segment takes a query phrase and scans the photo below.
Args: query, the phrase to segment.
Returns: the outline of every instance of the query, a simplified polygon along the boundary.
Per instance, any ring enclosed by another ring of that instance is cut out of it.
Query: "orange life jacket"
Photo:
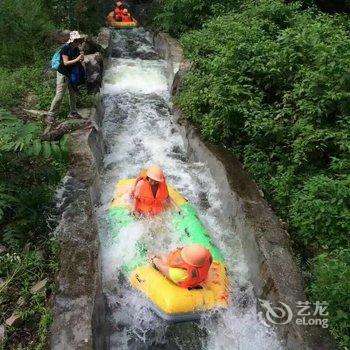
[[[212,262],[212,258],[210,254],[206,257],[205,262],[202,267],[197,267],[189,264],[184,261],[181,255],[182,248],[178,248],[178,249],[170,253],[168,257],[168,266],[175,268],[181,268],[187,270],[188,278],[185,280],[177,283],[178,286],[184,288],[190,288],[195,287],[206,280]]]
[[[116,21],[121,21],[122,19],[123,11],[124,7],[122,6],[118,7],[118,5],[114,10],[114,17]]]
[[[122,21],[123,22],[133,22],[133,21],[132,17],[128,14],[127,15],[123,14],[121,15]]]
[[[133,196],[137,184],[142,180],[142,185],[137,197],[135,197],[136,203],[135,207],[136,211],[142,214],[153,215],[158,214],[164,210],[165,203],[169,196],[166,181],[159,182],[158,188],[155,196],[153,196],[152,187],[145,174],[142,174],[136,179],[134,187],[132,191]]]

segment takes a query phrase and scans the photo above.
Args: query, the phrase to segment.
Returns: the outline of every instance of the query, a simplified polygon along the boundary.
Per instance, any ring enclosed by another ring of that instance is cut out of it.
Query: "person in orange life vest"
[[[133,20],[127,9],[123,9],[121,19],[122,17],[122,22],[133,22]]]
[[[212,263],[212,256],[208,249],[200,245],[195,244],[179,248],[171,252],[167,255],[149,255],[151,261],[157,270],[161,272],[167,278],[178,286],[184,288],[194,288],[198,286],[206,280],[208,275],[209,270]]]
[[[148,168],[146,172],[141,173],[136,180],[130,195],[133,200],[133,212],[135,213],[147,215],[155,215],[160,213],[168,207],[173,206],[179,211],[179,209],[176,204],[169,195],[165,178],[163,171],[158,165],[153,165]]]
[[[114,10],[114,17],[115,21],[122,21],[122,16],[124,8],[124,7],[121,1],[116,1],[116,8]]]

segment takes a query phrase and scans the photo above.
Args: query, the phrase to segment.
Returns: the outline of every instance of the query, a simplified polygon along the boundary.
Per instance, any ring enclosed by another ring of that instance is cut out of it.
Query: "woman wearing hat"
[[[68,86],[69,98],[70,112],[69,116],[73,118],[81,118],[76,109],[76,89],[68,83],[68,75],[73,66],[81,63],[84,59],[84,55],[80,53],[79,47],[86,38],[77,31],[72,31],[68,41],[61,50],[62,63],[57,72],[56,89],[56,94],[51,104],[46,121],[48,125],[46,132],[48,131],[54,123],[60,108],[61,103],[64,97],[65,92]]]

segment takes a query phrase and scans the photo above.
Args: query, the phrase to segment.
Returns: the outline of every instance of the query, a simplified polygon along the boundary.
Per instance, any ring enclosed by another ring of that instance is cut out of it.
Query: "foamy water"
[[[154,51],[147,39],[147,34],[141,28],[127,31],[114,32],[113,46],[117,48],[123,47],[122,58],[110,58],[110,64],[105,73],[103,92],[103,101],[105,109],[103,132],[108,151],[104,161],[102,204],[100,211],[100,234],[102,250],[103,282],[109,308],[110,342],[110,349],[242,349],[266,349],[273,350],[281,348],[274,334],[257,319],[256,302],[248,277],[248,269],[244,259],[240,242],[221,209],[220,191],[205,164],[189,161],[185,144],[173,119],[169,105],[169,95],[165,71],[165,62],[154,57]],[[154,315],[150,309],[148,300],[138,292],[132,289],[121,271],[121,266],[131,261],[135,255],[138,240],[142,240],[149,250],[167,252],[178,245],[176,233],[168,226],[168,213],[155,218],[136,222],[123,229],[116,238],[112,238],[113,232],[106,222],[107,211],[117,181],[124,178],[136,177],[140,170],[154,163],[161,165],[166,173],[168,182],[184,195],[197,210],[201,219],[210,233],[215,244],[221,249],[228,268],[231,291],[231,306],[226,310],[196,322],[173,325],[169,325]],[[140,51],[147,59],[134,58]],[[130,58],[127,54],[128,47],[125,43],[130,43]]]

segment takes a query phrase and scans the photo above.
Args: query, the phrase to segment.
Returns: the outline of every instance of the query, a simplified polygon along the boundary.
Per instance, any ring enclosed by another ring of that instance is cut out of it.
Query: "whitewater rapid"
[[[257,314],[255,297],[248,279],[248,269],[243,254],[241,244],[231,225],[229,218],[225,217],[221,208],[223,204],[220,197],[220,189],[204,163],[190,161],[187,155],[186,143],[173,119],[166,73],[166,62],[158,58],[151,44],[148,33],[140,29],[113,31],[112,53],[104,77],[102,96],[105,111],[102,128],[107,150],[102,177],[102,204],[99,210],[99,229],[102,253],[103,289],[107,299],[110,349],[208,349],[273,350],[282,349],[273,331],[261,322]],[[161,165],[166,173],[167,181],[186,197],[197,210],[200,218],[210,233],[214,242],[222,252],[228,268],[230,283],[230,295],[231,305],[228,309],[210,317],[206,317],[197,322],[169,325],[153,314],[148,307],[148,301],[138,292],[132,289],[120,270],[121,266],[132,259],[136,249],[136,243],[141,237],[153,251],[167,251],[177,245],[176,235],[166,224],[166,213],[161,217],[131,224],[122,231],[117,238],[112,238],[111,231],[106,219],[109,205],[113,195],[115,185],[118,180],[137,176],[140,170],[154,163]]]

